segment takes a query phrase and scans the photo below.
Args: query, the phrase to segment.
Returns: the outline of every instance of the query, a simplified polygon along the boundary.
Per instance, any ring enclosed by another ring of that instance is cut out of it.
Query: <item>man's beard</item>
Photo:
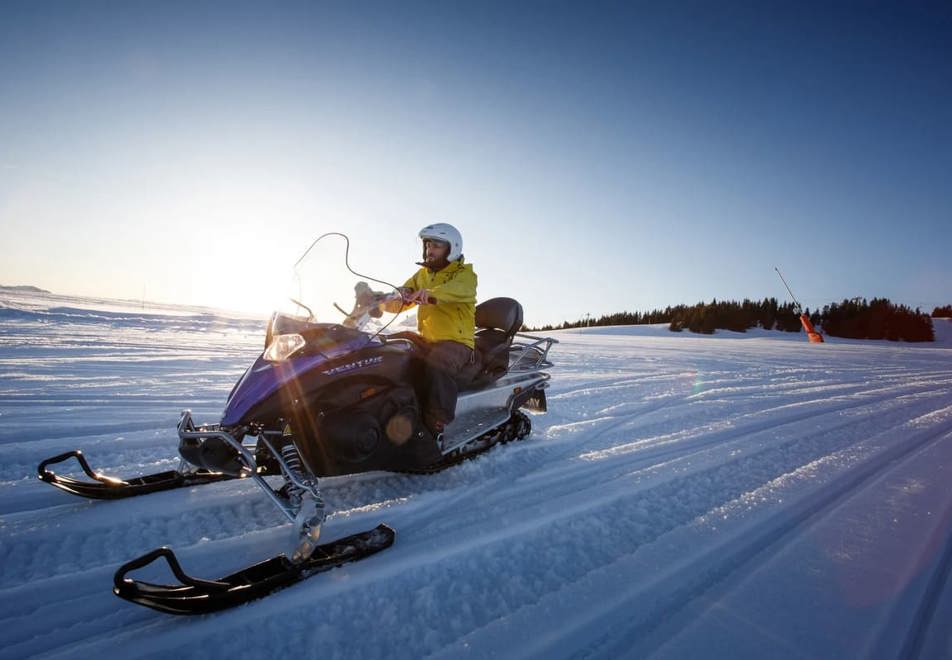
[[[437,258],[433,257],[427,257],[424,263],[425,266],[433,270],[440,270],[445,267],[449,265],[449,261],[444,257]]]

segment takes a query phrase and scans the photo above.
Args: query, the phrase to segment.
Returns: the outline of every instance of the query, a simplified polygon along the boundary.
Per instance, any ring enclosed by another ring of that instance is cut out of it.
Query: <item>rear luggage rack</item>
[[[553,367],[547,357],[552,345],[559,343],[556,339],[548,337],[538,337],[520,333],[516,333],[509,350],[509,365],[508,373],[530,372]],[[520,339],[525,341],[516,341]]]

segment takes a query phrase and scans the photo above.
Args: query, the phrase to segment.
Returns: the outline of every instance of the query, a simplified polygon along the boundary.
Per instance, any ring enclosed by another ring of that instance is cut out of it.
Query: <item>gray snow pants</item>
[[[441,432],[443,426],[453,422],[458,395],[458,385],[457,378],[461,370],[474,359],[474,350],[465,345],[454,341],[438,341],[431,344],[425,359],[422,394],[423,398],[422,403],[424,423],[434,432]]]

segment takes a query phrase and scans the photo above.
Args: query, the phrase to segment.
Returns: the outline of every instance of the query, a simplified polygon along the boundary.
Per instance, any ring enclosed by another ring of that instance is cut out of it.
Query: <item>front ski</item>
[[[237,478],[230,475],[203,470],[185,473],[174,470],[124,480],[106,476],[93,471],[80,450],[74,450],[47,459],[40,463],[37,469],[40,479],[66,492],[87,498],[100,499],[118,499],[178,488],[199,485]],[[66,461],[74,457],[79,463],[84,473],[94,481],[86,481],[58,475],[48,469],[48,466]]]
[[[114,593],[121,598],[162,612],[174,614],[204,614],[228,608],[263,597],[275,591],[341,565],[363,559],[391,546],[395,537],[395,531],[383,523],[373,529],[318,546],[309,560],[295,565],[283,554],[269,559],[214,581],[193,578],[184,572],[172,550],[167,547],[159,548],[125,564],[118,569],[114,578]],[[180,585],[163,585],[137,581],[125,577],[128,572],[144,567],[159,558],[164,558],[173,574],[179,581]]]

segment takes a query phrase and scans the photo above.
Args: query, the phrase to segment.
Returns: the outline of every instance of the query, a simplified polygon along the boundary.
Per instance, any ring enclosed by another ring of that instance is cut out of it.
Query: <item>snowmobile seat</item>
[[[385,335],[385,341],[400,340],[404,340],[412,344],[421,355],[425,355],[429,350],[429,344],[419,333],[411,331],[400,331]]]
[[[499,297],[490,299],[478,305],[475,311],[476,330],[475,337],[476,358],[473,364],[465,368],[457,379],[461,389],[477,389],[498,378],[509,370],[509,350],[515,335],[523,326],[523,310],[521,304],[511,298]]]

